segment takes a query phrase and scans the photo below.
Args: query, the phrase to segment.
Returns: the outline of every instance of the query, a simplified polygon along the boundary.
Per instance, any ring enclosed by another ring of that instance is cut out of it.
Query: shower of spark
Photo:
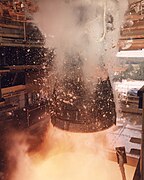
[[[72,1],[44,0],[39,2],[39,11],[35,17],[37,24],[42,32],[46,34],[46,46],[55,50],[56,53],[54,63],[55,61],[55,78],[53,78],[54,83],[50,85],[52,89],[52,94],[48,98],[52,99],[50,111],[53,125],[62,129],[75,132],[93,132],[100,131],[112,126],[116,121],[116,108],[110,80],[112,76],[115,62],[115,56],[117,48],[117,43],[119,36],[119,31],[124,11],[127,6],[126,1],[108,0],[97,1],[91,0],[81,1],[83,0]],[[46,93],[48,90],[46,87],[45,89]],[[45,84],[47,86],[47,80]]]

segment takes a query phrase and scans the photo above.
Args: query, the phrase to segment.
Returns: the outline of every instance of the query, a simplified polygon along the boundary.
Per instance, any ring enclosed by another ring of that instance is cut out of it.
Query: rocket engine
[[[119,24],[117,20],[118,18],[118,13],[114,14],[118,8],[118,1],[114,0],[110,1],[104,0],[99,2],[95,1],[85,1],[82,4],[81,1],[69,1],[64,1],[67,5],[71,7],[70,14],[74,14],[73,23],[76,27],[75,29],[68,29],[67,35],[64,41],[67,46],[64,50],[63,57],[64,61],[62,67],[62,73],[57,75],[56,79],[57,79],[53,93],[52,97],[53,101],[53,105],[51,107],[51,120],[53,125],[61,129],[73,132],[86,132],[86,133],[102,131],[110,127],[116,123],[116,114],[114,97],[112,88],[109,76],[107,70],[105,70],[104,66],[100,65],[101,63],[105,64],[105,60],[110,59],[112,54],[114,54],[116,48],[115,48],[114,44],[116,44],[118,39],[118,28]],[[84,70],[88,67],[84,66],[86,56],[87,61],[93,61],[95,65],[91,65],[93,69],[97,65],[101,72],[100,76],[96,71],[92,70],[96,75],[94,83],[86,78]],[[74,31],[76,35],[76,38],[71,38],[70,42],[67,38],[71,35],[71,31]],[[62,21],[64,23],[64,27],[70,27],[69,21],[65,23]],[[105,78],[102,77],[102,74],[106,74]],[[60,40],[61,46],[63,46],[62,42]],[[108,52],[110,55],[108,58]],[[58,35],[59,39],[57,40],[61,39]]]
[[[104,81],[99,77],[93,91],[90,91],[88,85],[86,85],[84,81],[84,77],[82,71],[82,62],[79,56],[76,57],[68,57],[70,58],[65,64],[64,69],[65,75],[58,80],[54,90],[53,97],[53,106],[52,111],[54,112],[52,116],[52,124],[57,127],[61,129],[73,132],[95,132],[104,130],[112,126],[116,122],[116,118],[115,105],[113,93],[111,83],[108,76]]]

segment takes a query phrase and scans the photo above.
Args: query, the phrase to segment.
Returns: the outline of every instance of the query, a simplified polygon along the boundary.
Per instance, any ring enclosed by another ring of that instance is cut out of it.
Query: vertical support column
[[[141,176],[141,180],[144,180],[144,86],[138,91],[139,101],[139,108],[142,109],[142,128],[141,143],[141,157],[140,168]]]
[[[143,91],[142,98],[142,139],[141,144],[142,142],[141,147],[141,160],[142,164],[140,165],[142,165],[141,170],[141,180],[144,180],[144,93]]]
[[[26,35],[26,19],[25,17],[24,24],[24,41],[26,41],[27,40]]]
[[[2,76],[0,72],[0,102],[4,102],[5,100],[2,96],[2,91],[1,84],[1,80]]]
[[[2,97],[1,86],[1,73],[0,75],[0,103],[2,101]]]
[[[27,20],[26,15],[27,12],[26,7],[26,2],[25,2],[22,0],[24,11],[24,24],[23,22],[24,30],[24,41],[28,40],[27,39],[26,26],[26,18]]]
[[[0,74],[0,102],[4,102],[5,101],[3,97],[2,96],[1,83],[1,72]]]
[[[27,127],[31,126],[30,125],[30,119],[29,106],[28,100],[29,96],[28,98],[28,91],[25,95],[25,103],[26,113]]]
[[[126,154],[125,147],[116,147],[116,151],[117,159],[120,169],[122,177],[122,180],[126,180],[126,175],[124,165],[125,164],[127,163],[127,159]]]

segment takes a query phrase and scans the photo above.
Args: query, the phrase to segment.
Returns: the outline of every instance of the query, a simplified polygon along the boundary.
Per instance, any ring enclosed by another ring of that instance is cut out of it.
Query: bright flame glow
[[[109,161],[105,152],[106,144],[106,135],[105,137],[106,132],[102,132],[94,134],[78,134],[67,132],[62,131],[56,128],[50,127],[46,137],[42,148],[40,152],[34,155],[29,155],[26,153],[24,145],[19,146],[20,151],[16,151],[15,157],[17,160],[17,167],[16,171],[12,175],[11,180],[89,180],[116,180],[114,179],[120,180],[121,176],[118,164],[114,162]],[[132,179],[134,170],[135,168],[130,167],[126,167],[127,179],[130,180]]]

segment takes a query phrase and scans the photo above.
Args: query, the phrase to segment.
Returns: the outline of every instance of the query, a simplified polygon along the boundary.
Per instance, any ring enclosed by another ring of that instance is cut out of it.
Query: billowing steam
[[[37,25],[46,36],[46,46],[49,48],[55,49],[56,54],[55,59],[56,70],[55,72],[56,82],[54,86],[50,85],[53,89],[52,104],[52,110],[51,112],[52,116],[60,117],[64,119],[79,119],[84,124],[85,119],[94,125],[91,129],[96,130],[101,130],[111,126],[115,121],[115,107],[113,95],[109,78],[111,78],[116,65],[116,57],[117,46],[122,18],[126,9],[127,5],[126,1],[108,0],[97,1],[93,0],[67,0],[69,1],[61,0],[62,1],[54,0],[52,1],[48,0],[39,1],[39,11],[35,17]],[[75,110],[75,118],[71,116],[72,113],[64,110],[70,108]],[[51,122],[55,124],[61,124],[55,120]],[[112,123],[107,124],[102,122],[110,121],[110,118]],[[106,86],[109,86],[107,93],[106,90]],[[103,105],[99,107],[95,107],[99,104]],[[107,84],[104,89],[103,83]],[[98,89],[98,85],[103,87]],[[69,125],[65,125],[67,129]]]
[[[13,142],[17,145],[11,149],[10,157],[15,160],[15,165],[16,167],[11,176],[10,180],[81,180],[79,179],[86,180],[110,180],[114,179],[121,180],[121,176],[119,168],[117,163],[111,162],[106,158],[107,154],[104,150],[106,147],[106,136],[105,132],[96,133],[92,134],[78,134],[66,132],[52,127],[49,127],[45,141],[42,148],[41,147],[41,152],[33,154],[29,154],[26,150],[27,146],[23,140],[22,136],[17,135],[17,136]],[[131,180],[133,176],[133,172],[134,168],[126,168],[127,179]]]
[[[88,84],[97,83],[98,78],[106,79],[108,75],[107,72],[109,72],[112,77],[114,69],[116,65],[116,60],[115,56],[117,49],[117,45],[119,36],[120,26],[122,23],[124,13],[127,7],[127,1],[125,0],[117,1],[119,0],[102,0],[100,1],[94,0],[43,0],[39,2],[39,11],[36,15],[35,19],[37,24],[41,30],[46,36],[46,46],[50,48],[54,48],[56,52],[56,59],[57,71],[60,72],[61,78],[63,77],[63,66],[72,59],[75,59],[75,61],[79,61],[79,58],[82,62],[83,74],[85,78],[85,82],[92,82]]]

